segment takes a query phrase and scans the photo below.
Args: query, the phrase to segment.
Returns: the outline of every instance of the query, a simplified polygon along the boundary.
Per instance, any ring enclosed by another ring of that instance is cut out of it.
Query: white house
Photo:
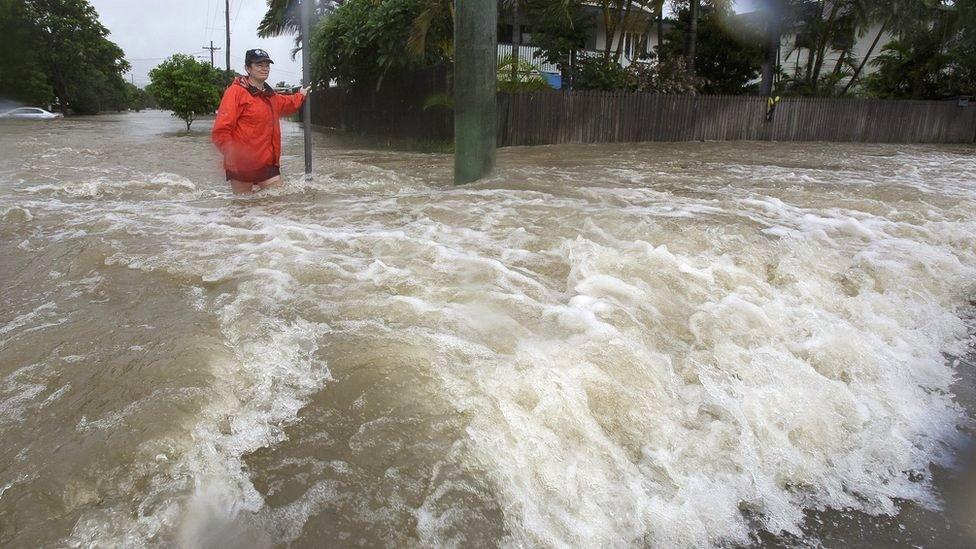
[[[653,52],[658,42],[658,28],[651,8],[641,8],[635,6],[615,31],[612,44],[613,52],[622,37],[623,42],[621,63],[625,68],[645,54]],[[533,45],[532,29],[530,21],[520,25],[519,45],[513,49],[513,17],[503,11],[499,20],[498,41],[498,54],[499,60],[516,52],[519,58],[531,63],[557,87],[559,70],[554,64],[547,63],[536,55],[539,49]],[[882,52],[884,46],[894,39],[893,35],[882,31],[879,23],[858,35],[850,52],[858,63],[870,53],[870,58],[863,68],[860,79],[877,70],[870,62]],[[602,9],[596,2],[584,2],[584,13],[593,23],[580,54],[585,55],[599,55],[605,50],[609,36]],[[778,56],[778,63],[785,73],[802,76],[809,50],[797,46],[797,33],[787,33],[782,36]],[[763,15],[758,11],[738,15],[729,24],[737,28],[736,32],[753,34],[757,41],[761,40]],[[830,74],[842,54],[841,50],[829,49],[825,57],[822,74]]]
[[[648,8],[635,7],[623,19],[615,31],[611,48],[614,53],[622,38],[622,53],[620,62],[625,68],[646,53],[650,53],[655,50],[658,40],[657,27],[654,13]],[[585,2],[583,8],[585,16],[591,18],[592,24],[581,53],[585,55],[599,55],[605,50],[608,39],[608,31],[601,8],[594,2]],[[540,50],[533,45],[532,28],[531,23],[521,23],[517,51],[518,57],[531,63],[544,74],[558,75],[560,71],[556,65],[545,62],[535,55]],[[498,59],[513,55],[513,16],[503,13],[500,18],[498,32]],[[622,15],[617,12],[614,16]]]
[[[868,28],[860,30],[855,36],[855,42],[849,49],[856,65],[868,58],[859,76],[860,79],[878,70],[871,62],[881,54],[885,46],[896,38],[890,32],[884,31],[881,24],[877,23]],[[784,73],[793,76],[803,77],[810,50],[798,44],[798,37],[803,33],[802,28],[794,28],[782,35],[777,55],[778,63]],[[737,18],[745,28],[749,28],[757,36],[761,35],[764,17],[760,11],[740,14]],[[824,56],[822,75],[829,74],[834,70],[844,51],[839,48],[829,47]]]
[[[870,53],[870,57],[864,66],[861,74],[861,78],[878,70],[870,61],[876,58],[881,54],[884,47],[895,38],[889,31],[882,32],[881,24],[875,24],[856,40],[851,50],[852,57],[859,63]],[[809,53],[808,49],[796,46],[797,34],[789,34],[782,37],[780,51],[780,65],[787,74],[799,74],[805,65],[805,61]],[[824,58],[824,72],[832,71],[842,54],[842,50],[829,49]],[[871,47],[876,38],[878,42],[872,50]]]

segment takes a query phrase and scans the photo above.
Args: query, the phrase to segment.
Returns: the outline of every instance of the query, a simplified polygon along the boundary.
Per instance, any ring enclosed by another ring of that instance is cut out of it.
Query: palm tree
[[[425,0],[422,9],[413,22],[407,45],[408,52],[417,57],[422,56],[427,49],[427,41],[429,32],[433,23],[447,16],[453,22],[455,13],[454,0]],[[449,57],[453,49],[453,42],[440,45]]]
[[[686,37],[686,45],[685,50],[687,67],[689,72],[694,76],[695,70],[695,63],[698,33],[698,22],[700,10],[700,0],[690,0],[689,5],[689,16],[690,20],[688,33]]]
[[[868,50],[840,94],[845,96],[858,80],[868,62],[884,35],[889,33],[901,31],[925,17],[925,12],[930,8],[925,4],[934,4],[929,2],[914,0],[863,0],[863,17],[860,22],[860,31],[862,36],[876,24],[881,23]]]
[[[666,0],[651,0],[645,4],[653,11],[653,17],[648,19],[646,28],[642,39],[638,49],[642,52],[647,52],[652,31],[652,27],[656,25],[657,29],[657,38],[656,51],[659,58],[660,53],[663,49],[664,33],[664,19],[663,14]]]
[[[258,37],[267,38],[285,35],[296,35],[296,47],[293,51],[293,57],[301,48],[301,26],[299,4],[300,0],[267,0],[268,9],[257,27]],[[333,11],[343,4],[346,0],[306,0],[314,2],[313,21]]]

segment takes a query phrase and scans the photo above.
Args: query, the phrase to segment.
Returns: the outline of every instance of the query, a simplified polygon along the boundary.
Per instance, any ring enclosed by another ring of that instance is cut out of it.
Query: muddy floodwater
[[[493,178],[469,186],[452,187],[450,155],[377,150],[325,133],[315,134],[315,178],[303,182],[300,127],[284,122],[283,189],[243,198],[232,197],[209,139],[209,120],[197,121],[188,135],[168,113],[150,112],[0,124],[0,546],[7,547],[913,547],[970,547],[976,544],[972,445],[976,375],[973,342],[976,283],[976,148],[907,145],[724,143],[632,144],[503,149]]]

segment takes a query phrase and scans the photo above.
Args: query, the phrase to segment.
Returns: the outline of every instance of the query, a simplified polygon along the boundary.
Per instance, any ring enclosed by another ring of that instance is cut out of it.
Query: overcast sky
[[[199,59],[209,61],[211,53],[203,48],[212,40],[221,50],[214,52],[215,65],[221,68],[225,66],[224,0],[88,0],[98,12],[101,21],[111,32],[109,38],[122,47],[133,70],[125,76],[141,87],[149,83],[148,72],[173,53],[193,54]],[[301,54],[293,61],[289,55],[295,40],[290,35],[266,40],[258,38],[256,28],[267,8],[265,0],[230,0],[231,32],[231,68],[243,73],[243,56],[247,49],[262,48],[268,51],[274,61],[270,79],[273,84],[283,80],[289,84],[298,84],[301,79]],[[754,0],[736,0],[737,11],[747,11]]]
[[[149,83],[148,72],[173,53],[191,54],[209,63],[211,53],[203,48],[213,40],[214,46],[222,48],[214,53],[214,64],[221,69],[225,66],[224,0],[88,0],[98,12],[101,21],[111,32],[109,38],[121,47],[132,66],[132,71],[124,76],[140,87]],[[231,34],[231,68],[243,73],[243,56],[247,49],[262,48],[268,51],[274,61],[270,78],[271,83],[282,81],[297,85],[301,79],[301,53],[294,62],[289,56],[295,40],[290,36],[268,39],[258,39],[256,28],[267,8],[265,0],[230,0]]]

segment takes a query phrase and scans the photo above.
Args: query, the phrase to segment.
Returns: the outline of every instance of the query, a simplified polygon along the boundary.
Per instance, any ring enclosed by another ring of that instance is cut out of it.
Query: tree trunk
[[[689,30],[686,39],[686,53],[688,70],[691,74],[695,74],[695,63],[697,43],[698,22],[700,7],[700,0],[690,0],[689,13],[690,19]]]
[[[641,57],[645,56],[649,53],[650,47],[650,34],[657,20],[655,16],[648,19],[646,24],[644,33],[639,45],[639,52]]]
[[[874,50],[877,46],[882,36],[886,31],[888,25],[888,21],[885,21],[882,25],[877,35],[871,45],[868,51],[849,81],[840,94],[845,96],[850,89],[857,80],[870,58]]]
[[[808,51],[806,64],[805,71],[805,75],[804,79],[808,86],[812,86],[811,81],[813,69],[815,58],[815,51],[814,44],[808,44]]]
[[[764,47],[762,69],[762,81],[760,91],[761,95],[767,97],[771,96],[772,94],[781,38],[781,22],[773,16],[770,16],[766,23],[766,35],[764,43]]]
[[[604,63],[609,63],[615,28],[614,19],[612,16],[611,12],[613,4],[608,1],[604,6],[602,13],[604,22],[605,34],[605,41],[603,55]]]
[[[849,52],[849,48],[846,48],[841,51],[841,54],[838,59],[832,72],[834,75],[838,74],[841,70],[843,66],[845,59]]]
[[[614,58],[614,62],[619,63],[621,57],[626,31],[626,23],[629,17],[633,4],[633,0],[626,0],[626,8],[622,11],[618,21],[618,27],[620,31],[620,36],[617,42],[617,46],[615,49]]]
[[[822,0],[817,3],[817,9],[815,15],[815,21],[807,21],[812,28],[807,28],[807,49],[808,49],[804,80],[809,87],[813,88],[812,79],[813,69],[815,62],[815,53],[819,47],[820,27],[822,25],[823,11],[823,2]]]
[[[820,75],[825,60],[826,52],[834,33],[834,25],[838,11],[840,6],[840,2],[834,2],[828,19],[824,27],[824,31],[820,37],[815,65],[813,72],[811,84],[814,91],[816,92],[818,87]]]
[[[658,0],[656,18],[657,16],[657,29],[658,33],[657,44],[657,51],[658,57],[660,60],[660,55],[663,50],[664,38],[664,29],[663,12],[665,0]]]

